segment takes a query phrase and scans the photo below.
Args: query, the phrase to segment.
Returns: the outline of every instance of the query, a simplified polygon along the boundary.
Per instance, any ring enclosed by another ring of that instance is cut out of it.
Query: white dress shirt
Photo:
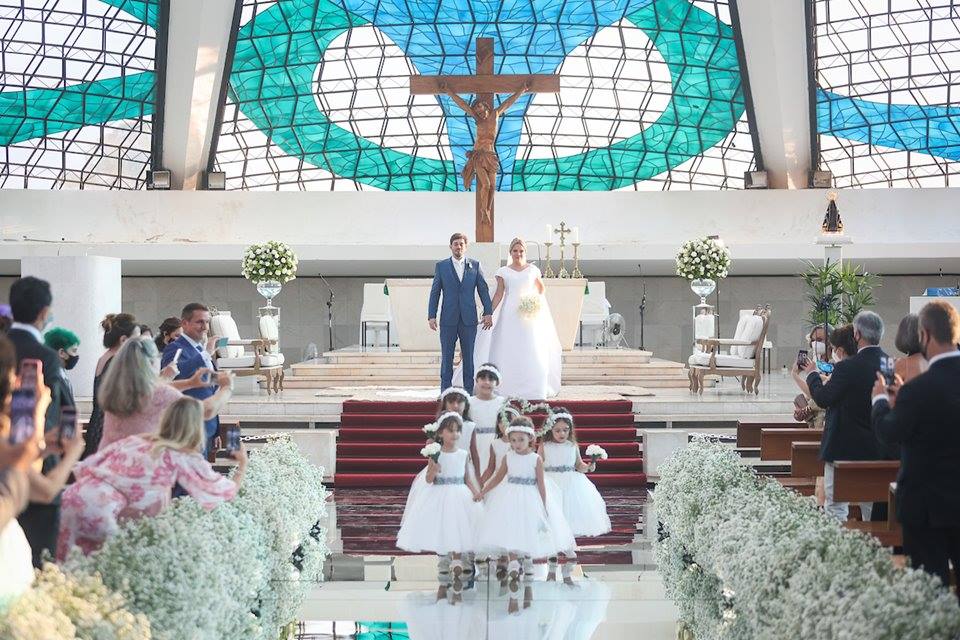
[[[192,339],[191,337],[184,333],[182,335],[185,340],[196,348],[201,354],[203,358],[205,367],[212,370],[214,368],[210,354],[206,350],[205,346]]]
[[[460,281],[462,282],[464,275],[465,266],[465,262],[466,258],[464,256],[458,260],[451,256],[451,260],[457,276]]]
[[[10,327],[10,329],[16,329],[21,330],[30,334],[34,337],[37,342],[43,344],[44,342],[42,333],[34,325],[17,322],[13,322]]]

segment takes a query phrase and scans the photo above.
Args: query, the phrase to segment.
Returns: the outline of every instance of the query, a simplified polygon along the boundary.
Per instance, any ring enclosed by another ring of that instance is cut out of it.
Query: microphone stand
[[[333,352],[334,348],[333,328],[334,324],[333,303],[335,296],[333,289],[323,275],[318,273],[318,275],[324,284],[328,289],[329,295],[326,304],[328,311],[328,332],[329,350]]]
[[[645,317],[646,295],[646,288],[645,281],[642,280],[642,298],[639,306],[640,320],[640,350],[645,350],[644,334],[645,328]],[[642,264],[638,264],[639,271],[642,279]]]

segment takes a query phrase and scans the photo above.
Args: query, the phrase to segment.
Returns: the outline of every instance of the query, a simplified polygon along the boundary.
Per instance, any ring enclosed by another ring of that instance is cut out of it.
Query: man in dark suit
[[[179,372],[175,379],[182,380],[191,378],[201,369],[215,370],[216,366],[207,350],[207,344],[211,315],[207,306],[197,302],[186,305],[182,310],[181,319],[182,335],[165,346],[161,359],[161,368],[165,368],[172,363],[179,350],[180,356],[176,363]],[[210,449],[218,446],[219,417],[215,416],[205,421],[206,441],[204,456]],[[215,376],[211,375],[211,384],[186,390],[183,393],[202,401],[216,393],[218,387],[214,384]]]
[[[451,257],[437,262],[428,305],[428,324],[433,331],[438,329],[437,316],[441,295],[443,302],[439,317],[441,349],[441,391],[451,386],[454,368],[453,363],[455,348],[459,339],[463,366],[463,384],[467,392],[472,394],[474,381],[474,369],[473,354],[477,328],[477,317],[476,296],[479,295],[483,308],[482,324],[485,330],[492,327],[492,305],[488,287],[478,261],[466,258],[467,237],[461,233],[456,233],[450,238]]]
[[[837,363],[828,381],[824,383],[813,362],[809,360],[804,370],[811,397],[817,405],[826,410],[825,428],[821,443],[820,456],[824,463],[825,512],[845,522],[848,516],[848,503],[833,501],[833,462],[840,460],[878,460],[881,456],[870,422],[871,392],[882,357],[887,356],[878,345],[882,337],[884,328],[882,318],[870,311],[863,311],[854,318],[854,336],[859,350],[855,355]],[[861,513],[865,521],[871,519],[872,503],[861,503]]]
[[[51,391],[51,401],[46,413],[45,433],[58,429],[63,391],[61,362],[57,352],[44,345],[42,332],[52,321],[51,305],[53,300],[49,282],[29,276],[17,280],[10,286],[9,299],[14,322],[8,332],[8,336],[16,351],[18,371],[23,359],[34,359],[42,362],[43,382]],[[58,496],[51,504],[30,503],[19,517],[19,522],[32,549],[34,566],[39,566],[43,551],[55,552],[59,526],[60,505]],[[58,456],[49,456],[44,461],[43,469],[45,473],[57,465]]]
[[[876,375],[873,393],[872,423],[879,441],[900,445],[901,465],[897,481],[897,516],[903,530],[903,546],[913,565],[941,578],[945,585],[950,585],[948,561],[952,562],[956,578],[960,579],[960,427],[960,352],[956,349],[960,338],[960,313],[945,301],[934,301],[925,305],[919,314],[919,334],[921,349],[930,369],[904,385],[898,377],[889,388],[881,375]]]

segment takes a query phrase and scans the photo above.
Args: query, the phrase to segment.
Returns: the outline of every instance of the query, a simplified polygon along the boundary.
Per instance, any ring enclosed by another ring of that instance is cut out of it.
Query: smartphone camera
[[[28,440],[34,436],[36,427],[35,422],[36,395],[33,389],[21,389],[13,391],[11,402],[11,426],[9,440],[11,444],[19,444]]]
[[[809,360],[808,351],[804,349],[800,349],[798,353],[797,360],[797,365],[800,370],[806,367]]]
[[[225,440],[226,450],[231,453],[239,451],[241,447],[240,430],[239,425],[231,425],[226,428],[225,433]]]
[[[61,444],[65,441],[69,441],[75,437],[77,428],[77,413],[75,407],[69,406],[61,409],[59,436]]]
[[[880,361],[880,371],[883,376],[888,387],[892,386],[894,384],[895,376],[895,359],[889,356],[883,356]]]

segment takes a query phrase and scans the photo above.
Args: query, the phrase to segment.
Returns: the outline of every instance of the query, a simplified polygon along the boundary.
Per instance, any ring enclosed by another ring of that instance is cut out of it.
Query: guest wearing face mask
[[[56,327],[48,331],[44,336],[44,344],[58,353],[62,367],[60,384],[62,385],[60,401],[61,407],[75,406],[74,395],[72,385],[65,372],[74,368],[79,360],[79,352],[80,340],[76,334],[64,328]]]

